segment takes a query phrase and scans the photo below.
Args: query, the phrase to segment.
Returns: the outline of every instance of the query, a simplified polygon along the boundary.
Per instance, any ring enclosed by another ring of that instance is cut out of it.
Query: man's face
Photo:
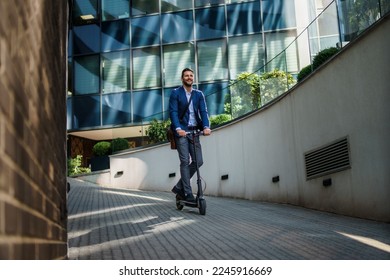
[[[194,74],[190,71],[185,71],[183,74],[182,81],[184,85],[189,87],[192,86],[194,78]]]

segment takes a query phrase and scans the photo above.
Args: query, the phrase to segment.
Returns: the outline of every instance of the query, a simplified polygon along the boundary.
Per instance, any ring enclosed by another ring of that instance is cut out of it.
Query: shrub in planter
[[[313,64],[313,70],[317,68],[325,62],[335,54],[339,51],[339,48],[334,47],[330,47],[319,52],[313,59],[312,66]]]
[[[68,170],[68,176],[76,175],[80,174],[89,173],[91,172],[91,169],[86,167],[81,167],[82,163],[82,155],[78,155],[74,158],[70,159],[69,158],[67,162]]]
[[[210,117],[210,121],[211,127],[214,127],[229,121],[231,120],[231,115],[227,114],[222,114],[218,115]]]
[[[146,132],[146,134],[149,138],[149,143],[157,143],[162,142],[167,140],[166,135],[167,129],[170,125],[170,120],[164,121],[159,121],[155,119],[150,122],[150,126],[148,128]]]
[[[312,72],[312,68],[311,64],[309,65],[308,65],[301,69],[302,70],[298,73],[297,80],[299,82],[301,81]]]
[[[102,156],[111,154],[111,143],[106,141],[102,141],[97,143],[93,146],[93,154],[96,156]]]
[[[123,138],[117,138],[112,140],[111,145],[112,152],[114,152],[124,150],[129,148],[129,144],[128,140],[127,140]]]

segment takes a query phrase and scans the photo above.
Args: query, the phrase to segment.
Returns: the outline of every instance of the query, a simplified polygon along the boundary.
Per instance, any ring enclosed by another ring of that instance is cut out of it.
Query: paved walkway
[[[207,211],[205,216],[199,215],[198,209],[185,207],[182,211],[176,209],[174,195],[169,192],[155,192],[108,188],[101,187],[75,179],[69,179],[71,186],[68,201],[69,217],[68,221],[69,259],[122,260],[165,260],[174,259],[189,260],[259,260],[354,260],[359,259],[390,260],[390,224],[342,216],[293,206],[214,197],[206,197]]]

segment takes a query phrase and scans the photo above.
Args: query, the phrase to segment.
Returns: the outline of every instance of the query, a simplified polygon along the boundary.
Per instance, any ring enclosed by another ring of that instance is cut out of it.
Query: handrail
[[[268,61],[253,73],[247,73],[246,78],[240,78],[230,81],[229,85],[221,89],[205,93],[206,98],[225,92],[225,94],[230,94],[230,116],[232,120],[259,109],[272,101],[287,91],[296,84],[296,76],[303,68],[312,65],[313,57],[321,51],[330,47],[335,47],[342,48],[351,41],[355,40],[362,32],[381,18],[387,15],[390,10],[390,1],[376,0],[358,0],[354,2],[345,3],[338,0],[333,0],[330,4],[325,7],[283,50]],[[168,111],[163,111],[159,113],[144,117],[139,125],[142,127],[142,136],[146,136],[144,133],[151,120],[156,119],[160,121],[167,120],[169,115]],[[241,85],[248,89],[248,82],[250,78],[257,78],[259,84],[252,88],[250,93],[238,91]],[[356,22],[356,17],[352,17],[359,11],[359,6],[360,2],[365,3],[364,12],[367,13],[367,17],[361,17],[360,22]],[[245,107],[250,109],[233,112],[233,105],[239,107]],[[289,70],[289,59],[294,62],[295,69]],[[265,80],[264,75],[273,71],[275,76],[269,75]],[[327,22],[327,27],[321,26],[321,22]],[[258,98],[258,102],[254,102],[250,103],[252,99]],[[239,104],[232,104],[236,100],[241,100]],[[242,104],[244,98],[247,103],[251,104]],[[266,72],[265,71],[271,67],[272,71]],[[279,58],[285,58],[278,63]],[[295,56],[291,56],[290,52],[295,54]],[[275,63],[279,67],[274,67]]]

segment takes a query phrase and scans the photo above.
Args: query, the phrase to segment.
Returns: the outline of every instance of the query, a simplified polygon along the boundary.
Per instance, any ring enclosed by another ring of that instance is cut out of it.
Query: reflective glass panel
[[[91,96],[80,96],[72,97],[73,101],[74,110],[73,125],[73,129],[76,129],[86,127],[91,127],[100,126],[100,95],[95,95]]]
[[[194,45],[190,43],[184,43],[182,44],[169,45],[163,47],[164,57],[164,70],[165,86],[173,86],[181,84],[181,70],[187,67],[195,70],[195,62]]]
[[[264,49],[263,42],[261,33],[255,35],[251,35],[236,37],[231,37],[229,40],[229,56],[230,78],[235,79],[240,73],[245,72],[254,72],[264,65]]]
[[[98,14],[97,10],[98,4],[98,0],[74,0],[73,3],[73,21],[74,25],[90,24],[98,21]]]
[[[74,73],[75,77],[74,82],[74,94],[88,94],[99,93],[99,55],[91,55],[93,56],[74,57]]]
[[[161,10],[163,13],[166,12],[172,12],[182,10],[191,9],[192,7],[192,1],[186,0],[162,0],[161,3]]]
[[[124,51],[122,52],[115,52],[104,54],[102,56],[102,66],[103,84],[102,93],[122,92],[130,89],[129,65],[130,61],[130,51]]]
[[[233,35],[253,33],[261,31],[261,21],[260,2],[250,2],[252,3],[236,4],[227,6],[227,10],[228,28],[229,35]]]
[[[160,40],[160,27],[159,16],[149,16],[145,17],[137,18],[131,20],[132,29],[131,31],[132,37],[132,47],[147,46],[159,44]]]
[[[102,31],[101,35],[102,37],[102,51],[107,51],[124,49],[128,49],[130,45],[129,32],[129,20],[118,20],[120,21],[104,22],[102,24]]]
[[[81,54],[96,53],[100,51],[100,27],[95,24],[90,24],[92,25],[75,26],[73,29],[74,38],[73,39],[74,49],[73,47],[74,54]]]
[[[120,93],[105,95],[102,96],[102,109],[103,125],[114,125],[130,123],[131,121],[131,97],[129,92],[124,93]]]
[[[225,2],[225,0],[195,0],[195,7],[209,6],[212,5],[224,4]]]
[[[162,15],[162,39],[163,43],[171,43],[178,42],[189,41],[193,40],[193,20],[192,11],[187,11],[189,12],[184,12],[165,14]]]
[[[67,106],[67,130],[73,129],[72,124],[73,111],[72,107],[73,109],[72,102],[72,98],[70,98],[68,97],[66,102]]]
[[[228,78],[227,60],[226,49],[226,40],[211,40],[213,41],[198,42],[197,48],[199,76],[199,82],[226,79]]]
[[[226,82],[221,83],[200,84],[199,89],[203,92],[206,98],[206,102],[208,110],[210,116],[222,114],[224,113],[225,96],[227,95],[228,91],[228,85],[229,84]]]
[[[147,48],[137,49],[133,50],[133,88],[136,89],[155,87],[161,86],[161,80],[160,51],[160,47],[153,47],[151,48]]]
[[[101,4],[102,6],[102,19],[103,21],[108,20],[113,20],[117,19],[128,18],[129,16],[129,0],[102,0]]]
[[[223,6],[219,7],[216,7],[201,9],[195,11],[196,36],[199,39],[206,39],[222,37],[226,35],[226,30],[225,11]]]
[[[288,0],[274,0],[270,1],[262,1],[263,17],[264,30],[275,30],[288,28],[292,27],[296,27],[295,10],[295,6],[294,1]]]
[[[295,30],[290,31],[271,33],[266,34],[266,40],[267,60],[271,62],[267,66],[267,71],[271,71],[277,69],[284,71],[293,72],[297,72],[298,68],[297,51],[296,44],[288,45],[294,40],[297,35]],[[289,46],[285,54],[280,52]]]
[[[131,3],[131,15],[133,16],[144,15],[154,13],[158,13],[159,11],[159,0],[132,0]]]
[[[143,121],[152,119],[155,114],[156,118],[161,117],[162,107],[162,95],[161,90],[145,90],[143,91],[139,91],[133,92],[134,102],[134,107],[133,122],[139,123]]]

